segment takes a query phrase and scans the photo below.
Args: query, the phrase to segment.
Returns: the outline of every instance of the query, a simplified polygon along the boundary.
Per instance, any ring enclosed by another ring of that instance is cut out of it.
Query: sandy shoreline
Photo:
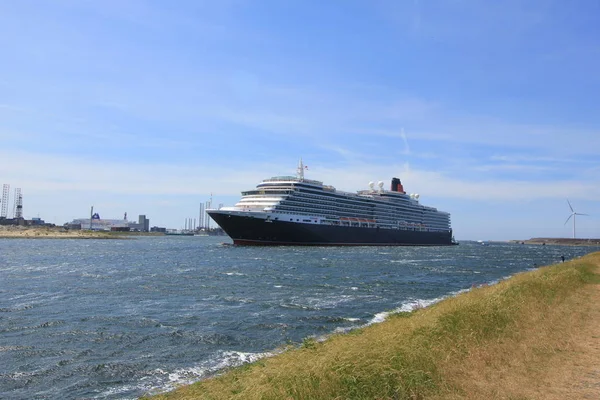
[[[66,230],[60,227],[32,227],[10,226],[0,226],[0,239],[128,239],[127,235],[109,232],[97,232],[82,230]]]

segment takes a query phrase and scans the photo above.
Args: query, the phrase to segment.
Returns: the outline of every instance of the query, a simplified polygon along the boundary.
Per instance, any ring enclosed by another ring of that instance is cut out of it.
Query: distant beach
[[[128,237],[120,232],[100,232],[84,230],[66,230],[61,227],[34,227],[12,226],[0,226],[0,239],[7,238],[34,239],[118,239],[123,239]]]

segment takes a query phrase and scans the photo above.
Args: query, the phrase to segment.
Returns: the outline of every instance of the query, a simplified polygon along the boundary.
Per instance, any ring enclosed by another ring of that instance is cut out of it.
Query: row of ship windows
[[[308,222],[317,223],[317,221],[316,220],[306,219],[302,219],[303,222]],[[292,222],[295,220],[293,218],[289,218],[289,221]],[[274,220],[279,220],[279,217],[275,217]],[[301,219],[296,219],[297,222],[301,221],[299,220]]]
[[[415,206],[408,204],[400,204],[396,203],[392,204],[378,202],[374,203],[370,200],[366,200],[358,201],[351,199],[332,199],[331,197],[327,198],[323,196],[312,195],[304,194],[297,194],[290,197],[294,198],[303,197],[313,198],[319,200],[318,204],[324,204],[320,202],[324,202],[326,204],[347,204],[355,207],[380,208],[391,208],[398,209],[404,211],[413,211]],[[435,208],[418,205],[421,211],[425,211],[438,212]],[[364,202],[366,204],[359,204]]]
[[[315,198],[326,201],[331,200],[337,202],[346,203],[348,204],[363,203],[366,205],[373,205],[373,201],[378,199],[367,198],[363,198],[355,194],[356,197],[350,198],[344,198],[338,195],[330,195],[314,194],[311,192],[301,191],[295,194],[296,196],[309,197]],[[394,200],[409,201],[402,198],[395,198]]]
[[[288,195],[292,193],[294,191],[290,190],[254,190],[250,191],[242,192],[242,196],[255,196],[274,195]]]
[[[367,199],[363,199],[356,195],[352,194],[353,196],[357,196],[356,199],[345,199],[341,198],[339,194],[329,193],[320,188],[302,187],[298,185],[292,185],[292,187],[286,186],[279,186],[263,191],[269,193],[276,191],[272,189],[285,190],[289,192],[294,192],[298,195],[310,196],[325,199],[334,199],[344,201],[344,200],[351,201],[371,202],[373,200]],[[257,193],[259,191],[253,191],[243,192],[242,194],[246,193],[251,194]],[[317,194],[313,194],[316,192]]]
[[[377,223],[379,226],[384,227],[391,229],[399,229],[397,228],[406,229],[427,229],[433,231],[449,231],[449,225],[428,225],[422,228],[412,228],[408,226],[399,225],[398,221],[381,221]],[[303,219],[302,222],[307,222],[318,223],[317,221],[308,219]],[[330,221],[330,223],[339,224],[339,221]],[[294,221],[293,218],[289,218],[290,223]],[[277,216],[274,220],[280,220]],[[353,223],[357,226],[359,226],[358,223]],[[298,212],[299,215],[304,213]],[[311,214],[307,214],[307,215],[315,216]],[[296,221],[300,221],[300,219],[296,219]]]
[[[411,215],[400,215],[397,213],[374,213],[338,212],[337,215],[329,216],[333,219],[337,219],[338,216],[345,217],[356,217],[368,219],[376,219],[382,221],[390,220],[391,221],[397,221],[400,217],[416,223],[423,223],[429,226],[449,226],[450,222],[447,215],[442,215],[435,218],[425,215],[409,216]],[[322,210],[312,210],[306,207],[295,207],[291,205],[281,205],[276,208],[280,210],[286,210],[297,213],[302,212],[308,215],[314,215],[316,214],[324,216]],[[262,207],[256,207],[259,209]]]
[[[244,195],[265,194],[278,194],[289,195],[295,191],[297,197],[307,197],[317,199],[327,203],[331,202],[352,205],[359,203],[365,203],[364,205],[368,207],[373,207],[372,200],[370,199],[363,199],[357,196],[355,199],[344,199],[337,195],[328,193],[316,188],[299,188],[303,185],[293,184],[291,189],[289,186],[283,186],[276,184],[271,184],[272,187],[262,191],[257,190],[253,191],[243,192]],[[408,199],[396,196],[392,196],[388,199],[395,201],[396,204],[390,206],[397,208],[405,209],[405,205],[397,204],[398,201],[405,202],[407,206],[410,206]],[[419,205],[422,209],[436,213],[440,211],[432,207],[427,207]],[[380,206],[385,206],[382,204],[376,204]],[[314,192],[320,193],[315,195]]]
[[[449,222],[445,221],[425,221],[418,219],[407,219],[407,223],[418,223],[416,224],[424,223],[429,226],[434,227],[441,227],[446,228],[449,226]],[[296,213],[301,214],[311,215],[315,215],[315,212],[309,213],[306,209],[297,207],[279,207],[278,210],[283,211],[287,211]],[[395,224],[403,217],[395,216],[391,218],[375,218],[382,223],[390,223]],[[373,216],[348,213],[341,213],[340,216],[345,217],[354,217],[368,219],[372,219]],[[337,216],[328,216],[333,219],[337,219]]]
[[[353,213],[360,213],[366,215],[394,216],[401,215],[408,215],[414,217],[421,218],[445,220],[448,220],[448,215],[442,214],[433,214],[410,210],[390,209],[387,210],[383,209],[367,209],[360,207],[342,207],[329,205],[315,204],[310,204],[310,203],[285,200],[280,203],[280,206],[291,206],[311,210],[319,211],[323,210],[334,211],[339,213],[344,212],[349,210]]]
[[[282,204],[276,208],[281,209],[287,209],[291,210],[304,211],[321,214],[329,213],[333,213],[337,214],[341,216],[351,216],[358,215],[364,218],[372,218],[372,212],[366,211],[360,212],[360,210],[352,210],[350,211],[347,207],[341,210],[337,207],[315,207],[315,208],[303,206],[299,206],[292,204]]]
[[[426,215],[430,213],[425,213],[416,211],[392,210],[369,210],[359,207],[344,207],[340,211],[340,207],[330,206],[325,206],[318,203],[315,211],[322,210],[327,210],[336,211],[342,213],[342,210],[352,210],[356,213],[361,213],[366,216],[395,217],[399,215],[406,215],[415,218],[421,218],[432,221],[448,221],[448,216],[443,214],[437,215]],[[280,203],[283,206],[295,206],[298,208],[310,209],[313,204],[302,203],[286,200]]]
[[[400,212],[419,213],[419,211],[414,210],[414,206],[410,208],[404,205],[394,204],[383,204],[379,203],[373,204],[372,201],[366,200],[358,201],[350,199],[333,199],[332,196],[324,196],[302,193],[303,194],[297,193],[296,195],[288,197],[286,201],[300,203],[299,206],[303,206],[307,203],[314,203],[325,209],[324,205],[333,205],[337,208],[341,204],[347,204],[346,209],[350,208],[354,210],[360,210],[369,211],[374,208],[393,208],[395,212]],[[248,197],[259,200],[265,196],[263,195],[249,195]],[[427,211],[436,212],[438,211],[433,208],[427,207]],[[418,206],[421,208],[420,212],[424,211],[426,207]],[[359,204],[364,202],[368,202],[368,204]],[[300,199],[305,199],[309,201],[303,201]],[[282,194],[280,191],[277,194]],[[276,194],[276,193],[268,193],[271,194]]]
[[[332,210],[336,211],[343,210],[352,210],[357,212],[372,213],[372,209],[366,209],[362,207],[344,206],[342,207],[333,205],[313,204],[307,202],[303,202],[290,200],[285,200],[280,203],[282,205],[289,205],[299,207],[309,208],[313,208],[319,210]]]
[[[418,215],[423,213],[423,210],[416,210],[395,205],[379,205],[367,207],[362,205],[358,205],[351,203],[347,205],[343,205],[333,202],[319,202],[312,200],[304,201],[292,198],[288,198],[281,203],[290,202],[300,205],[298,206],[307,206],[314,205],[320,208],[337,209],[342,208],[344,209],[361,210],[365,212],[385,212],[385,211],[398,213],[399,212],[405,212]]]
[[[343,201],[348,201],[355,202],[357,201],[372,204],[373,200],[378,201],[383,201],[387,202],[389,201],[409,203],[411,199],[401,196],[382,196],[370,198],[365,198],[358,196],[360,195],[351,194],[351,196],[356,196],[356,198],[343,199],[338,195],[331,195],[313,194],[313,191],[309,191],[301,190],[299,194],[313,197],[326,198],[332,198],[339,199]]]
[[[387,223],[378,224],[384,227],[390,228],[410,230],[422,230],[426,229],[432,231],[447,231],[449,227],[445,226],[438,226],[418,227],[402,226],[398,227],[397,224]],[[374,224],[367,223],[353,222],[349,222],[331,221],[335,225],[345,225],[357,227],[364,226],[370,226],[374,227]],[[310,223],[317,223],[319,222],[314,220],[308,219],[302,219],[303,222]],[[289,218],[290,223],[294,221],[293,218]],[[277,216],[274,220],[280,220]],[[300,221],[300,219],[296,219],[296,223]]]
[[[389,216],[390,217],[396,218],[399,212],[403,212],[413,214],[414,216],[423,217],[426,221],[436,222],[436,220],[447,223],[449,222],[449,214],[437,211],[436,208],[420,206],[422,209],[421,211],[405,210],[403,206],[393,205],[389,205],[385,204],[386,208],[393,208],[394,210],[385,211],[381,210],[378,210],[374,213],[383,217]],[[333,196],[322,196],[304,193],[296,195],[294,200],[285,200],[292,204],[296,204],[300,207],[307,208],[305,207],[313,204],[306,204],[309,203],[313,203],[312,198],[320,200],[316,205],[321,209],[339,210],[339,206],[324,206],[321,202],[328,204],[337,204],[328,199],[324,199],[328,197],[330,198]],[[362,205],[356,205],[356,201],[348,200],[342,200],[338,202],[353,204],[349,207],[344,207],[344,209],[351,209],[357,211],[367,212],[368,214],[364,217],[370,217],[373,207],[372,203],[368,208]],[[300,197],[310,197],[309,201],[303,202],[298,201]],[[259,195],[250,197],[258,199],[264,198],[264,195]],[[269,191],[270,194],[286,194],[281,192]],[[383,205],[378,204],[379,208]],[[424,213],[423,210],[428,211]]]

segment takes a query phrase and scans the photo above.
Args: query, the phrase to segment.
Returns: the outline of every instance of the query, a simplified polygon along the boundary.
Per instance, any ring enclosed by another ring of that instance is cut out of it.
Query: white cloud
[[[211,192],[227,195],[236,195],[268,176],[295,173],[295,165],[285,165],[264,161],[234,165],[225,160],[220,164],[197,162],[175,164],[147,163],[132,161],[106,163],[100,160],[29,153],[11,153],[0,151],[3,160],[2,177],[21,187],[26,187],[29,193],[41,193],[55,190],[111,193],[115,195],[124,194],[169,195],[201,195]],[[387,187],[392,176],[400,176],[407,190],[420,193],[425,197],[456,198],[468,200],[530,200],[542,198],[564,198],[567,192],[571,198],[590,199],[600,199],[600,181],[571,180],[549,181],[497,179],[491,180],[468,180],[463,177],[411,167],[406,163],[390,165],[371,159],[369,163],[364,161],[337,167],[328,166],[319,162],[305,162],[311,166],[307,177],[320,180],[346,191],[353,191],[366,188],[369,181],[383,180]]]
[[[511,171],[528,172],[551,171],[559,170],[559,166],[543,166],[539,165],[517,164],[497,164],[495,165],[480,165],[473,167],[473,170],[485,172],[498,171]]]
[[[407,137],[405,133],[403,127],[400,132],[400,136],[402,139],[404,143],[405,147],[403,153],[403,154],[408,155],[410,155],[410,149]]]

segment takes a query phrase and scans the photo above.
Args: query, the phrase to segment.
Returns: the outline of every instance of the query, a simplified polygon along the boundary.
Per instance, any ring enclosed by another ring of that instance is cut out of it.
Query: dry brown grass
[[[600,308],[600,286],[594,284],[582,287],[561,301],[542,306],[528,305],[520,311],[524,318],[518,321],[512,335],[504,336],[495,341],[471,348],[468,354],[461,363],[448,362],[442,367],[444,379],[452,383],[453,389],[430,398],[437,399],[600,399]],[[597,254],[593,257],[595,266],[600,265],[600,258]]]
[[[206,380],[157,397],[167,399],[488,399],[561,399],[600,398],[598,382],[600,353],[598,328],[600,291],[594,271],[600,264],[600,252],[585,258],[519,275],[497,285],[481,288],[409,314],[398,315],[383,323],[348,334],[334,336],[322,343],[306,342],[303,348],[288,351],[278,356],[235,369],[219,377]]]

